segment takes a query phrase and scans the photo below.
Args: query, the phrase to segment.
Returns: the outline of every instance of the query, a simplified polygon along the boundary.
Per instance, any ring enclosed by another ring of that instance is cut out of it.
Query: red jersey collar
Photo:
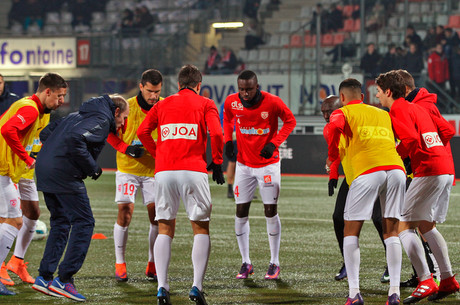
[[[347,105],[349,105],[360,104],[364,102],[360,100],[359,100],[352,100],[354,101],[350,101]]]
[[[44,112],[44,108],[40,100],[37,95],[33,94],[30,98],[32,100],[36,103],[40,114],[43,114]]]

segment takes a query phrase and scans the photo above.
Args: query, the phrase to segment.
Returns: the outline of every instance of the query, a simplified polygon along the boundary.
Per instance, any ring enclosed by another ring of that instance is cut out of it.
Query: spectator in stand
[[[321,3],[317,3],[316,6],[315,11],[314,9],[313,14],[311,22],[311,32],[316,33],[316,26],[317,20],[316,22],[318,15],[321,19],[321,33],[325,33],[327,31],[328,21],[328,11],[324,10]]]
[[[92,6],[90,0],[70,0],[69,4],[69,8],[72,13],[73,17],[71,24],[73,28],[77,27],[78,26],[83,26],[90,27],[91,18],[91,14],[92,12],[88,9]]]
[[[121,33],[126,34],[133,34],[133,33],[138,31],[134,26],[134,15],[133,11],[127,8],[125,8],[122,13],[121,26],[120,24],[121,32]]]
[[[416,45],[418,51],[424,50],[423,49],[423,43],[421,38],[416,32],[413,26],[414,25],[408,25],[406,29],[406,38],[404,42],[404,47],[406,48],[410,48],[410,44],[413,43]]]
[[[204,70],[204,74],[217,74],[215,73],[218,69],[218,65],[221,61],[221,57],[218,52],[217,48],[215,46],[211,46],[210,51],[210,53],[207,58],[205,64]]]
[[[379,71],[381,56],[377,51],[374,43],[369,43],[367,46],[367,50],[365,54],[361,57],[360,68],[364,75],[364,79],[363,86],[366,86],[366,82],[369,80],[372,80],[376,78],[380,71]]]
[[[435,93],[439,96],[440,90],[444,90],[446,81],[449,80],[449,76],[448,61],[443,51],[442,44],[438,43],[436,46],[435,51],[431,53],[428,59],[428,73],[429,79],[433,81],[437,85],[432,87],[429,91]]]
[[[220,62],[218,65],[220,74],[233,74],[238,64],[238,61],[233,51],[229,48],[224,46],[223,48],[222,46],[222,57]]]
[[[12,3],[11,8],[8,14],[8,27],[10,30],[14,23],[18,23],[22,25],[24,24],[24,12],[26,8],[26,4],[25,0],[13,0]]]
[[[446,41],[446,44],[452,47],[456,47],[460,45],[460,39],[458,33],[451,28],[445,28],[444,33]]]
[[[370,32],[374,32],[378,30],[383,26],[385,25],[385,11],[384,7],[380,2],[376,2],[372,9],[372,10],[369,17],[366,21],[366,30]]]
[[[452,75],[451,73],[450,78],[452,80],[453,88],[451,85],[452,97],[458,99],[456,100],[460,100],[460,46],[458,46],[454,48],[451,59]]]
[[[42,3],[38,0],[27,0],[24,9],[21,13],[25,15],[24,24],[24,30],[27,30],[32,23],[36,23],[41,30],[43,26],[44,12],[43,7],[44,9],[43,3]]]
[[[258,10],[260,6],[261,0],[246,0],[243,9],[243,14],[252,20],[258,21]]]
[[[380,69],[382,73],[385,72],[392,71],[390,70],[399,69],[402,65],[403,67],[404,58],[397,53],[395,44],[390,44],[388,47],[388,51],[383,58],[380,65]]]
[[[452,28],[445,28],[444,32],[445,36],[445,43],[443,47],[444,51],[449,63],[449,73],[451,76],[454,72],[454,68],[452,64],[452,58],[454,51],[454,49],[460,45],[460,39],[457,33],[458,32],[453,31]],[[455,98],[456,94],[455,90],[456,86],[455,82],[453,78],[449,78],[449,83],[451,91],[451,96]]]
[[[424,67],[423,56],[421,52],[417,49],[417,45],[415,43],[411,43],[409,46],[409,50],[406,55],[404,59],[404,63],[403,68],[409,72],[413,77],[415,82],[416,87],[420,87],[422,86],[421,81],[421,73]]]
[[[336,45],[334,48],[327,52],[325,53],[329,55],[333,53],[333,56],[332,63],[336,63],[339,58],[341,59],[355,56],[356,52],[356,46],[355,42],[350,33],[351,32],[345,32],[344,35],[344,40],[341,45]]]
[[[245,37],[245,49],[247,50],[251,50],[256,48],[260,45],[265,43],[264,42],[263,38],[264,34],[263,30],[261,26],[258,22],[254,20],[250,20],[249,22],[249,26],[247,30],[247,33]]]
[[[436,28],[436,44],[441,43],[442,40],[445,39],[444,26],[440,25],[437,25]]]
[[[155,24],[160,22],[157,15],[152,15],[149,10],[145,5],[143,5],[135,9],[134,19],[133,24],[134,28],[136,28],[140,30],[144,30],[149,33],[154,31],[155,25]]]
[[[343,16],[342,12],[337,4],[331,4],[331,9],[328,15],[328,27],[327,29],[333,32],[337,32],[338,30],[343,28]]]
[[[430,27],[424,39],[423,40],[423,46],[425,51],[429,54],[433,51],[436,45],[436,36],[437,38],[436,32],[436,28],[437,27],[434,26]]]

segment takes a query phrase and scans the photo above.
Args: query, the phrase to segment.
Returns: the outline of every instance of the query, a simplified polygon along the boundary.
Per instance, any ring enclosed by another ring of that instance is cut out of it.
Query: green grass
[[[280,256],[281,272],[279,281],[267,281],[263,279],[270,258],[263,207],[261,201],[254,201],[250,213],[251,239],[251,258],[256,272],[249,280],[236,280],[235,276],[242,264],[234,232],[234,216],[235,208],[233,200],[226,198],[226,185],[219,186],[210,181],[213,203],[213,209],[211,225],[211,255],[204,284],[208,304],[344,304],[348,291],[347,281],[336,282],[333,278],[342,263],[333,228],[331,217],[336,197],[327,197],[327,178],[283,177],[281,194],[278,208],[282,224],[282,239]],[[115,190],[113,173],[105,172],[98,181],[87,180],[88,191],[96,221],[95,232],[104,234],[109,238],[105,240],[93,240],[84,265],[75,278],[76,287],[92,304],[156,304],[156,283],[147,282],[144,273],[148,257],[148,221],[146,209],[138,201],[129,231],[127,262],[129,281],[125,283],[117,283],[114,278],[114,249],[112,235],[117,209],[114,199]],[[371,221],[364,225],[360,240],[361,254],[361,290],[366,304],[385,304],[389,284],[381,284],[379,280],[385,268],[384,250]],[[188,295],[193,279],[193,271],[191,261],[192,235],[191,228],[182,206],[178,214],[176,234],[172,246],[172,255],[169,273],[171,290],[171,300],[173,304],[189,304]],[[459,240],[460,228],[458,221],[460,217],[460,186],[453,187],[448,221],[438,227],[447,240],[454,273],[460,270],[460,244]],[[31,289],[31,285],[22,283],[16,276],[12,275],[17,285],[11,288],[19,295],[10,297],[0,297],[0,304],[65,304],[73,301],[48,297]],[[35,277],[45,245],[45,241],[33,241],[26,256],[31,275]],[[403,251],[402,281],[407,279],[413,271]],[[460,294],[446,298],[443,304],[460,304]],[[49,213],[41,199],[42,220],[49,224]],[[402,297],[408,296],[413,289],[401,289]],[[425,300],[419,304],[429,303]]]

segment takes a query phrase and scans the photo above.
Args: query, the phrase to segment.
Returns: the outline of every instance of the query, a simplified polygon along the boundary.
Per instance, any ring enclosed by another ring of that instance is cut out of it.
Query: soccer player
[[[402,158],[410,157],[414,177],[407,191],[406,199],[401,212],[401,221],[399,227],[399,236],[406,252],[418,275],[419,284],[412,294],[404,300],[404,304],[415,303],[426,297],[430,300],[439,300],[459,290],[459,285],[452,271],[446,242],[436,227],[436,223],[444,221],[447,213],[450,193],[452,186],[454,169],[448,152],[445,146],[455,133],[454,128],[443,118],[432,114],[417,104],[410,103],[404,99],[406,92],[403,79],[395,70],[379,76],[376,81],[378,87],[377,95],[382,105],[389,108],[394,130],[397,137],[401,141],[397,149]],[[417,227],[430,246],[441,272],[441,281],[439,288],[434,281],[425,258],[422,243],[414,231]]]
[[[206,151],[207,133],[209,129],[212,152],[212,161],[208,168],[213,170],[213,180],[220,184],[225,183],[221,167],[222,163],[223,136],[217,109],[213,101],[198,94],[200,90],[202,78],[201,72],[194,65],[184,65],[178,75],[178,82],[179,92],[168,97],[154,105],[140,126],[137,133],[140,140],[144,146],[156,160],[155,169],[155,184],[154,196],[156,200],[156,219],[159,223],[159,233],[154,246],[154,252],[158,281],[157,304],[170,304],[168,276],[168,271],[171,254],[171,245],[175,230],[176,217],[181,197],[193,229],[194,237],[192,253],[192,259],[194,270],[193,286],[189,294],[189,299],[199,304],[207,304],[202,289],[202,284],[206,269],[210,251],[209,223],[211,211],[211,201],[206,164]],[[156,145],[152,136],[152,131],[158,128],[158,137]]]
[[[0,153],[2,157],[0,163],[0,200],[0,217],[5,219],[0,228],[0,261],[2,265],[23,223],[22,212],[20,206],[19,193],[16,186],[23,174],[35,167],[35,159],[30,156],[30,150],[33,144],[34,138],[38,131],[45,127],[49,119],[48,113],[62,105],[66,94],[68,85],[60,75],[55,73],[47,73],[40,78],[36,94],[22,99],[13,103],[7,111],[0,118],[1,133],[0,138]],[[0,287],[0,295],[10,295],[15,293],[9,291],[1,282]]]
[[[78,301],[84,301],[87,299],[77,291],[73,283],[73,275],[79,271],[85,259],[90,244],[94,226],[94,219],[84,181],[89,176],[96,181],[103,172],[96,161],[105,144],[109,132],[115,133],[117,129],[124,125],[129,113],[129,106],[125,99],[118,95],[104,95],[99,97],[92,98],[82,104],[78,112],[72,113],[61,119],[51,123],[39,134],[43,145],[36,162],[37,189],[43,192],[46,205],[50,213],[50,230],[39,269],[39,273],[32,288],[47,295],[62,296]],[[58,278],[52,278],[59,264]],[[61,258],[66,248],[66,254],[61,262]]]
[[[277,209],[277,205],[280,189],[280,157],[278,148],[287,138],[296,125],[296,120],[291,111],[280,98],[269,93],[260,90],[256,73],[249,70],[244,70],[238,75],[237,82],[239,92],[229,95],[226,99],[224,105],[224,135],[226,156],[230,159],[235,155],[232,139],[232,134],[234,129],[233,118],[236,122],[236,137],[238,145],[238,151],[234,187],[234,192],[236,205],[235,232],[242,259],[242,266],[236,277],[241,280],[254,273],[252,264],[249,254],[249,210],[257,185],[259,186],[260,193],[264,206],[271,257],[265,279],[278,279],[280,271],[279,254],[281,235],[281,224]],[[282,127],[278,132],[278,118],[284,122]]]
[[[428,110],[432,114],[441,118],[441,115],[436,105],[437,101],[437,95],[430,93],[424,88],[416,88],[414,79],[408,71],[400,69],[396,71],[403,79],[406,90],[405,95],[405,99],[410,102],[415,103]],[[430,270],[433,274],[434,279],[439,283],[439,268],[432,252],[427,242],[421,237],[428,265]],[[414,272],[411,278],[401,283],[401,287],[417,287],[418,284],[417,275],[414,267]],[[449,141],[446,146],[453,164],[453,162],[451,150]],[[410,160],[408,157],[405,161],[410,165]],[[455,186],[455,178],[453,184]]]
[[[155,219],[155,199],[153,195],[155,160],[148,151],[146,153],[136,133],[139,126],[155,103],[159,101],[163,80],[162,75],[158,70],[150,69],[143,72],[139,86],[140,91],[137,96],[128,99],[130,111],[125,128],[116,135],[110,132],[107,140],[117,151],[116,194],[115,200],[118,204],[118,216],[114,228],[114,238],[116,262],[115,267],[115,276],[117,281],[128,281],[125,256],[129,225],[133,214],[135,199],[138,189],[142,192],[143,203],[147,208],[150,223],[149,236],[149,255],[147,267],[145,273],[148,279],[154,281],[156,280],[156,274],[153,251],[153,247],[158,233],[158,223]],[[156,129],[152,134],[153,140],[157,139]]]
[[[390,286],[388,294],[387,304],[392,305],[399,304],[400,296],[399,286],[402,257],[402,252],[398,234],[398,228],[401,204],[404,199],[405,187],[405,174],[403,162],[397,153],[390,118],[387,112],[376,107],[364,104],[361,89],[361,83],[355,79],[350,78],[343,81],[338,88],[343,107],[333,112],[330,118],[329,129],[329,141],[327,165],[331,166],[340,156],[349,188],[344,211],[344,238],[343,247],[345,264],[348,276],[349,294],[346,304],[364,304],[359,288],[359,273],[360,259],[359,236],[364,220],[370,219],[376,198],[380,198],[383,220],[383,234],[386,247],[386,256],[390,279]],[[342,136],[345,142],[344,152],[339,154],[339,141]]]
[[[20,99],[19,96],[14,93],[10,91],[8,85],[5,83],[4,78],[2,74],[0,74],[0,115],[7,111],[11,104]]]
[[[333,220],[335,233],[338,243],[343,258],[343,249],[344,211],[346,200],[349,188],[345,178],[343,179],[338,192],[333,216]],[[328,129],[330,116],[333,111],[342,107],[342,106],[339,96],[330,95],[322,102],[321,109],[324,118],[327,123],[322,133],[327,142],[329,140]],[[337,159],[330,167],[325,166],[329,175],[328,190],[329,196],[332,196],[337,185],[339,175],[338,170],[341,160]],[[373,207],[372,217],[373,223],[378,232],[384,247],[386,247],[384,242],[381,211],[380,202],[378,197]],[[335,280],[342,280],[347,277],[345,263],[343,263],[342,267],[335,276]],[[389,282],[388,266],[384,272],[380,280],[383,283]],[[346,158],[341,162],[346,162]]]

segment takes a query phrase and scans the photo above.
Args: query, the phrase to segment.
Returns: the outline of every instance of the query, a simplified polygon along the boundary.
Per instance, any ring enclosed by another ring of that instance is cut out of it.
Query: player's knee
[[[265,216],[268,217],[273,217],[277,215],[277,205],[275,204],[265,204],[264,206]]]
[[[241,218],[248,217],[249,213],[250,203],[245,203],[243,204],[237,204],[236,212],[236,216],[239,218]]]

